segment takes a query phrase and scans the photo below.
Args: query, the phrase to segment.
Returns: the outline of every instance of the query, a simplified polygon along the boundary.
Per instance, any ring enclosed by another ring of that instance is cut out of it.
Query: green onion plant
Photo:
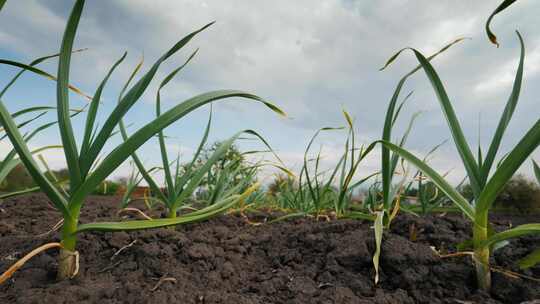
[[[540,143],[540,118],[536,121],[513,149],[493,168],[494,163],[505,131],[511,119],[518,101],[521,88],[525,50],[521,35],[517,32],[521,48],[521,53],[512,91],[504,109],[486,155],[484,157],[480,147],[477,159],[473,154],[466,140],[452,105],[441,80],[428,59],[417,50],[410,48],[403,49],[390,58],[388,65],[404,50],[411,50],[414,54],[431,83],[450,129],[454,142],[465,167],[470,184],[472,188],[474,199],[471,204],[451,185],[440,175],[427,164],[406,150],[385,140],[380,141],[386,148],[396,153],[419,169],[437,185],[473,224],[473,258],[476,270],[478,287],[484,290],[489,290],[491,285],[491,279],[489,259],[493,248],[500,242],[527,234],[540,233],[540,224],[528,224],[520,225],[502,232],[496,233],[490,228],[488,214],[498,194],[527,158],[533,153]]]
[[[120,222],[79,224],[79,217],[81,209],[87,196],[142,145],[165,128],[194,110],[213,101],[234,97],[238,97],[263,103],[275,112],[282,113],[280,109],[255,95],[241,91],[227,90],[207,92],[188,99],[176,105],[142,127],[115,148],[98,163],[99,157],[121,119],[141,97],[156,74],[161,64],[181,49],[196,35],[211,25],[211,23],[184,37],[154,63],[150,69],[126,92],[100,128],[95,123],[100,102],[101,93],[111,74],[126,56],[122,56],[112,67],[98,87],[91,101],[88,111],[80,149],[78,147],[71,121],[69,103],[69,80],[70,64],[73,44],[85,1],[77,0],[68,19],[61,46],[59,57],[57,79],[57,116],[60,134],[69,172],[70,184],[68,193],[64,194],[41,172],[28,147],[23,135],[3,102],[0,102],[0,122],[24,165],[38,185],[62,214],[64,221],[61,234],[61,249],[58,259],[58,279],[70,278],[77,270],[77,260],[76,248],[78,232],[100,230],[111,231],[155,228],[191,222],[205,219],[212,215],[224,211],[227,201],[212,209],[195,212],[176,218]],[[43,75],[40,70],[29,65],[16,63],[20,68]],[[230,197],[228,201],[239,201],[254,188],[252,188],[247,193]]]

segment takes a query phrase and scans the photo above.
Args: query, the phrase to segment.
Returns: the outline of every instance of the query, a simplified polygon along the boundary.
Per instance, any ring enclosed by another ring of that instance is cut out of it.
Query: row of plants
[[[33,180],[64,217],[59,243],[46,244],[23,259],[27,259],[44,249],[59,247],[58,279],[62,280],[76,276],[78,266],[77,238],[79,233],[91,231],[122,231],[159,228],[204,220],[233,208],[278,208],[288,213],[280,221],[295,216],[312,216],[318,219],[345,218],[373,221],[376,249],[373,259],[377,282],[381,244],[384,234],[400,211],[423,214],[444,209],[460,212],[471,221],[473,232],[470,240],[459,247],[473,257],[479,288],[489,290],[491,283],[489,259],[492,253],[513,238],[528,234],[540,232],[540,224],[525,224],[497,233],[491,227],[488,216],[504,187],[540,144],[540,118],[528,131],[511,151],[500,157],[499,152],[502,140],[518,102],[523,78],[525,48],[521,34],[517,32],[521,52],[512,90],[486,153],[479,145],[475,156],[466,140],[452,103],[439,76],[430,61],[462,40],[454,41],[429,57],[412,48],[405,48],[392,56],[381,70],[387,69],[404,51],[411,51],[418,62],[417,66],[399,80],[387,108],[381,139],[365,145],[359,145],[353,118],[347,111],[343,111],[345,127],[325,127],[318,130],[308,142],[300,171],[295,173],[285,168],[263,136],[252,130],[242,130],[205,152],[212,123],[212,109],[201,140],[191,160],[182,163],[179,155],[172,160],[167,149],[164,129],[196,109],[217,101],[237,97],[262,104],[279,115],[285,115],[280,108],[258,96],[247,92],[232,90],[211,91],[188,99],[163,112],[160,93],[196,55],[196,51],[180,66],[172,71],[159,83],[155,98],[155,118],[130,135],[122,119],[148,89],[163,63],[184,47],[197,35],[213,24],[208,24],[182,38],[157,60],[136,80],[142,66],[142,61],[135,67],[119,93],[116,106],[99,127],[97,120],[102,92],[114,71],[126,59],[126,52],[115,62],[91,96],[86,95],[70,84],[71,55],[75,52],[73,45],[85,1],[77,0],[68,19],[59,54],[43,57],[29,64],[5,60],[0,63],[21,69],[0,93],[0,99],[25,71],[56,81],[56,107],[33,107],[11,114],[0,100],[0,123],[13,148],[0,166],[0,177],[5,177],[4,171],[22,163]],[[468,198],[428,164],[429,157],[441,146],[437,145],[421,159],[405,149],[406,143],[418,114],[413,115],[398,140],[394,141],[396,123],[411,93],[401,99],[402,91],[407,80],[419,70],[425,73],[432,86],[465,169],[470,190]],[[167,210],[165,218],[80,224],[79,218],[85,199],[99,187],[107,187],[106,178],[128,159],[133,162],[134,170],[126,183],[126,189],[120,208],[126,208],[131,203],[133,190],[144,181],[151,191],[145,199],[149,207],[160,204]],[[341,157],[329,171],[321,169],[322,151],[311,155],[312,148],[320,132],[346,132]],[[68,187],[64,180],[44,171],[34,156],[44,149],[61,149],[66,157]],[[27,143],[37,132],[56,125],[61,135],[61,145],[44,147],[31,152]],[[160,151],[161,165],[147,168],[136,151],[149,140],[157,140]],[[260,167],[271,165],[284,172],[266,192],[258,189],[257,174]],[[234,149],[234,142],[247,135],[260,140],[267,150],[243,152]],[[363,178],[357,179],[363,161],[377,148],[381,149],[380,172],[362,172]],[[58,118],[25,134],[24,128],[41,117],[40,111],[55,111]],[[278,161],[273,163],[264,161],[246,162],[246,155],[270,151]],[[37,67],[42,61],[58,57],[57,77]],[[88,98],[89,102],[81,109],[71,109],[70,91]],[[80,116],[85,117],[83,136],[77,139],[71,122]],[[122,142],[103,158],[104,148],[113,136],[121,136]],[[489,19],[486,26],[493,42],[494,36],[488,28],[493,16],[510,5],[505,1]],[[355,197],[360,188],[369,185],[365,197],[360,203]],[[17,123],[17,116],[38,112],[37,116]],[[0,283],[8,278],[19,266],[20,262],[0,277]],[[164,174],[164,186],[160,184],[153,174],[159,171]],[[539,254],[533,252],[527,261],[540,262]],[[533,161],[534,170],[540,181],[540,167]],[[409,164],[418,169],[409,177]],[[418,204],[411,204],[412,189]]]

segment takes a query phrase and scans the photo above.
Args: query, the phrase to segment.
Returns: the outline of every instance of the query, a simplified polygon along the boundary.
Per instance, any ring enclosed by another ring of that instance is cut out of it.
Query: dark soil
[[[259,226],[250,225],[241,216],[223,215],[210,221],[168,229],[124,233],[81,233],[78,248],[81,255],[79,276],[69,281],[55,282],[57,249],[45,252],[32,259],[7,282],[0,286],[0,303],[288,303],[519,303],[540,298],[540,282],[493,272],[493,291],[489,295],[476,291],[473,267],[469,257],[440,258],[429,246],[451,253],[456,243],[465,240],[470,233],[469,223],[457,215],[434,215],[423,218],[406,215],[399,216],[383,238],[380,283],[375,287],[372,260],[374,249],[373,232],[368,222],[345,220],[327,222],[299,219]],[[61,218],[42,194],[34,194],[4,201],[0,205],[0,272],[6,270],[15,260],[39,245],[58,240],[58,235],[36,236],[48,231]],[[540,266],[522,271],[518,269],[516,262],[540,244],[540,236],[519,238],[494,253],[493,265],[529,276],[540,278]],[[116,220],[117,198],[96,196],[89,199],[83,209],[82,222],[98,220]],[[493,219],[497,229],[526,222],[540,221],[538,217],[507,217],[499,215]],[[409,241],[412,223],[417,230],[416,241]],[[156,284],[163,278],[175,278],[164,281],[155,289]]]

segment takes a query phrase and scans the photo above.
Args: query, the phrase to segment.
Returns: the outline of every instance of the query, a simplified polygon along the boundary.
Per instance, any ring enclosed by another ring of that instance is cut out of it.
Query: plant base
[[[491,285],[491,273],[489,263],[489,249],[483,249],[475,251],[474,256],[474,262],[476,270],[478,288],[484,291],[489,292]]]
[[[61,249],[59,254],[58,261],[58,267],[57,280],[64,280],[73,278],[78,272],[79,265],[78,264],[78,252],[65,249]]]

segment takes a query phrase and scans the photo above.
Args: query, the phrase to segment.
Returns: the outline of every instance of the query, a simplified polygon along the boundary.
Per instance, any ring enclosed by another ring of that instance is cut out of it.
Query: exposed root
[[[159,280],[156,284],[150,291],[156,291],[162,284],[166,282],[170,282],[174,284],[178,283],[177,282],[176,278],[172,277],[167,277],[163,276],[163,277],[159,279]]]
[[[494,272],[497,272],[514,279],[525,279],[533,281],[538,282],[540,283],[540,279],[508,270],[498,267],[489,265],[490,270]],[[443,255],[439,254],[440,259],[441,258],[447,258],[463,256],[471,256],[473,259],[474,253],[475,252],[470,252],[466,251],[464,252],[459,252],[448,254]],[[433,247],[432,248],[433,250],[438,253]]]
[[[333,287],[334,285],[331,283],[320,283],[318,286],[319,289],[324,289],[329,287]]]
[[[102,273],[110,270],[114,268],[122,263],[122,261],[117,261],[117,262],[111,265],[109,265],[102,269],[98,271],[98,273]]]
[[[316,220],[318,221],[322,218],[324,221],[329,222],[331,221],[330,217],[328,215],[324,214],[319,214],[316,216]]]
[[[469,256],[473,256],[474,254],[474,252],[470,252],[466,251],[462,252],[458,252],[447,254],[439,254],[439,252],[434,249],[437,254],[438,254],[440,258],[450,258],[454,257]]]
[[[117,216],[121,216],[121,214],[132,212],[134,212],[141,216],[145,219],[150,220],[152,220],[153,219],[144,213],[144,212],[137,208],[129,207],[128,208],[124,208],[120,210],[117,212]]]
[[[16,262],[3,273],[0,277],[0,284],[4,283],[7,280],[12,277],[14,273],[19,269],[30,259],[43,251],[53,248],[60,247],[61,249],[62,245],[58,242],[51,242],[53,243],[48,243],[36,248],[27,254]],[[77,256],[77,273],[78,271],[78,254]]]
[[[122,247],[112,255],[110,259],[111,261],[123,251],[133,246],[137,241],[138,240],[133,240],[131,243]]]
[[[266,217],[263,222],[254,222],[249,219],[247,215],[244,214],[244,210],[242,209],[240,209],[239,213],[246,222],[248,224],[254,226],[258,226],[262,225],[267,222],[267,221]]]
[[[50,230],[44,233],[37,235],[36,238],[41,238],[47,236],[52,233],[57,231],[57,230],[61,228],[64,222],[64,219],[62,219],[56,223]]]
[[[517,278],[525,279],[533,281],[538,282],[540,283],[540,279],[530,276],[507,270],[505,270],[505,269],[493,266],[490,267],[492,271],[500,273],[509,277],[519,279]]]

